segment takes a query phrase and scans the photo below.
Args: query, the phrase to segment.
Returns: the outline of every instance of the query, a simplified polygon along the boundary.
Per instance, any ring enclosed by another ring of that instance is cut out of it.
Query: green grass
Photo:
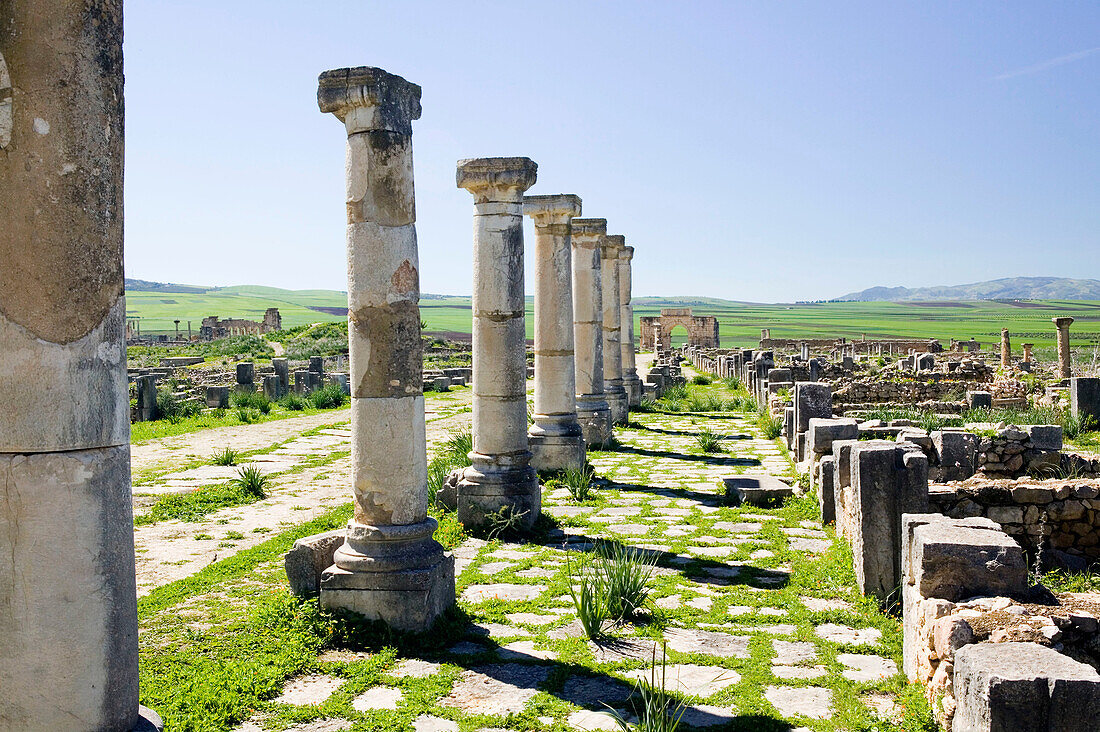
[[[272,405],[269,412],[265,414],[255,410],[248,411],[250,422],[243,422],[240,418],[237,410],[208,411],[200,415],[181,419],[177,421],[160,420],[149,422],[139,422],[131,424],[131,443],[138,444],[160,438],[185,434],[213,428],[274,421],[330,410],[318,410],[309,402],[302,410],[288,409],[279,403]]]
[[[161,521],[174,520],[189,522],[199,521],[207,515],[223,508],[245,505],[261,500],[262,495],[257,495],[251,488],[231,483],[224,483],[202,487],[189,493],[168,495],[158,498],[147,513],[136,516],[134,520],[135,526],[151,525]]]

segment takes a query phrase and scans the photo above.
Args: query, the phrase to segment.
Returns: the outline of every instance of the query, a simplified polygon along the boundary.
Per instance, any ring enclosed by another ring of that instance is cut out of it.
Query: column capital
[[[374,67],[363,66],[325,71],[319,75],[317,96],[320,112],[332,113],[346,125],[349,134],[375,130],[386,130],[411,136],[411,122],[421,117],[421,87],[387,71]]]
[[[547,195],[523,196],[523,213],[531,217],[537,227],[545,227],[554,224],[568,224],[575,217],[580,215],[582,208],[582,203],[580,197],[574,194],[555,194]]]
[[[1070,317],[1055,317],[1051,319],[1058,329],[1067,328],[1074,322],[1074,318]]]
[[[459,160],[457,164],[456,177],[457,187],[465,189],[473,194],[477,203],[490,202],[510,202],[519,203],[523,201],[523,192],[535,183],[537,175],[537,164],[527,157],[500,157],[498,158],[482,158]]]
[[[617,259],[625,247],[625,235],[606,235],[601,245],[601,254],[604,259]]]
[[[601,248],[607,229],[607,220],[600,218],[574,218],[571,223],[572,229],[572,243],[588,249]]]
[[[632,259],[634,252],[634,247],[630,246],[624,246],[620,251],[618,257],[620,260],[629,261]]]

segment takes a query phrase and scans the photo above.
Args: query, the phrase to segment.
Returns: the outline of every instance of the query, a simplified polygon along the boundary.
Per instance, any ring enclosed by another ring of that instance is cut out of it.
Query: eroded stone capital
[[[1058,329],[1068,328],[1074,321],[1074,318],[1070,317],[1056,317],[1051,319]]]
[[[346,125],[349,134],[374,130],[384,130],[411,135],[411,121],[421,117],[421,87],[395,75],[375,67],[363,66],[330,70],[321,73],[318,80],[318,103],[321,113],[332,113]]]
[[[601,247],[607,231],[607,220],[600,218],[575,218],[571,220],[572,236],[572,241],[575,246],[579,246],[589,249],[597,249]]]
[[[555,224],[568,224],[575,217],[580,215],[582,208],[580,197],[574,194],[556,194],[548,195],[524,196],[523,201],[523,212],[532,218],[537,227],[545,227]]]
[[[618,259],[625,246],[625,236],[621,235],[606,235],[601,245],[601,252],[603,259]]]
[[[634,248],[631,246],[624,246],[619,253],[618,259],[623,260],[628,262],[632,259],[634,252]]]
[[[477,203],[496,201],[505,202],[522,202],[524,192],[535,183],[537,175],[537,164],[527,157],[501,157],[499,158],[482,158],[461,160],[457,162],[456,179],[457,187],[465,189],[473,194]]]

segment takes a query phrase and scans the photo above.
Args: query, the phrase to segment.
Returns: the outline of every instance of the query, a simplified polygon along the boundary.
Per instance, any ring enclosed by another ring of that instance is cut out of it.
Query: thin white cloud
[[[1004,73],[994,77],[995,80],[1005,80],[1037,73],[1056,67],[1081,60],[1100,52],[1100,46],[1060,56],[1029,66]]]

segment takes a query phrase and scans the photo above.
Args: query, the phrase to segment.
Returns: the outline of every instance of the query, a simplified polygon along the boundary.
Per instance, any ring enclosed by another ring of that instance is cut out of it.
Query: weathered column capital
[[[456,181],[457,187],[468,190],[475,197],[476,204],[492,202],[521,203],[524,198],[523,193],[536,182],[537,164],[531,159],[524,157],[503,157],[501,158],[482,158],[461,160],[457,162]]]
[[[601,247],[607,231],[607,220],[600,218],[575,218],[571,221],[572,233],[572,242],[574,246],[578,246],[588,249],[597,249]]]
[[[1074,318],[1070,317],[1055,317],[1051,319],[1058,329],[1067,328],[1074,322]]]
[[[625,246],[625,236],[621,235],[606,235],[601,245],[601,254],[604,259],[615,259],[619,258]]]
[[[618,259],[623,260],[628,262],[632,259],[634,252],[634,248],[631,246],[623,246],[618,255]]]
[[[421,87],[398,76],[375,67],[361,66],[330,70],[321,73],[318,79],[318,103],[321,113],[332,113],[346,125],[348,134],[376,130],[385,130],[411,136],[411,122],[421,117]]]
[[[523,213],[532,218],[536,228],[545,228],[554,225],[568,225],[573,218],[581,214],[582,206],[581,198],[574,194],[555,194],[547,195],[523,196]]]

